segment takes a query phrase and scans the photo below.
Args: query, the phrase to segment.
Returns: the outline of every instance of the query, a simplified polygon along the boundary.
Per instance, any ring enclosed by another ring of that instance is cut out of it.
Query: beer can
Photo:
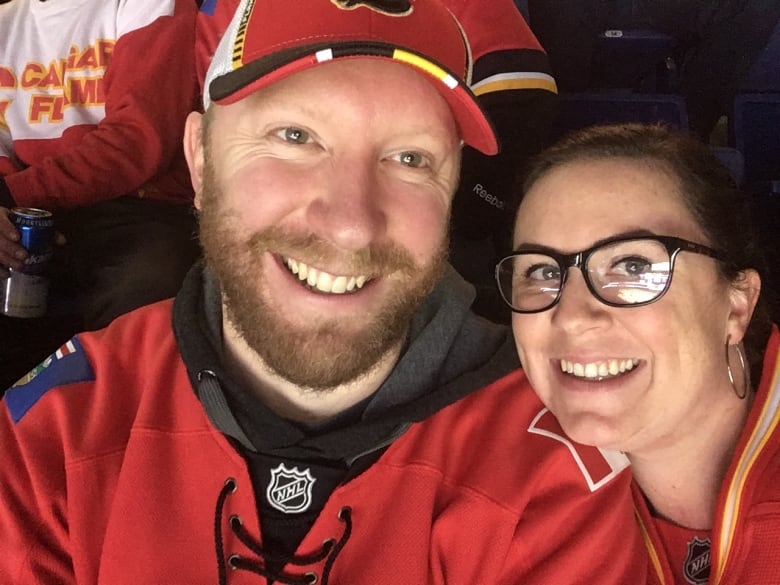
[[[43,316],[46,312],[49,283],[49,272],[54,242],[54,222],[51,212],[33,208],[15,207],[10,210],[9,218],[20,233],[20,243],[29,253],[22,270],[8,268],[9,276],[0,282],[0,313],[10,317],[31,318]]]

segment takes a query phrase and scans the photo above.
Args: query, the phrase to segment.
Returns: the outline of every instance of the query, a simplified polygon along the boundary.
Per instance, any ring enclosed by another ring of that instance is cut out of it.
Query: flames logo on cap
[[[413,11],[412,3],[408,0],[330,0],[341,9],[350,10],[363,6],[375,11],[381,13],[391,16],[405,16],[409,14]]]

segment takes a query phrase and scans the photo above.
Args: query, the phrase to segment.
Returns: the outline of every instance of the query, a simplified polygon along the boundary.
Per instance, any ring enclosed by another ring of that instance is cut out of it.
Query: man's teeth
[[[639,360],[634,358],[626,359],[611,359],[602,361],[585,363],[572,362],[567,360],[560,360],[561,371],[577,377],[592,379],[599,379],[618,375],[631,370],[639,364]]]
[[[287,267],[299,280],[320,291],[335,294],[341,294],[354,291],[362,288],[367,281],[367,277],[362,275],[356,276],[349,276],[335,275],[310,267],[304,263],[290,258],[284,259]]]

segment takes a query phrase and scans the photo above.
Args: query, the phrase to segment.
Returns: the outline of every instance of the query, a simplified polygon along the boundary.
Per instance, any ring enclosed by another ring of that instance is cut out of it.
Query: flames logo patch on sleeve
[[[38,401],[48,390],[54,387],[84,381],[94,380],[94,372],[77,338],[75,336],[18,381],[6,393],[4,399],[14,422],[18,423],[22,418]]]
[[[566,436],[555,416],[545,407],[535,416],[528,429],[530,433],[537,434],[551,438],[564,444],[568,449],[584,477],[591,492],[595,491],[615,477],[623,470],[630,465],[628,458],[620,452],[579,444]]]

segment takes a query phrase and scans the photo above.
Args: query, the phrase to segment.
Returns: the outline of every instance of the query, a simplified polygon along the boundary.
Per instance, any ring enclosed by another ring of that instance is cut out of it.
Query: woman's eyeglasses
[[[595,297],[606,305],[618,307],[647,305],[661,298],[670,287],[676,255],[682,251],[706,255],[719,260],[719,254],[711,248],[679,238],[668,236],[650,236],[646,237],[623,237],[612,239],[582,251],[570,254],[561,254],[549,249],[539,248],[520,249],[500,260],[495,268],[495,278],[503,300],[516,313],[534,313],[548,310],[559,301],[569,268],[575,267],[581,270],[588,288]]]

